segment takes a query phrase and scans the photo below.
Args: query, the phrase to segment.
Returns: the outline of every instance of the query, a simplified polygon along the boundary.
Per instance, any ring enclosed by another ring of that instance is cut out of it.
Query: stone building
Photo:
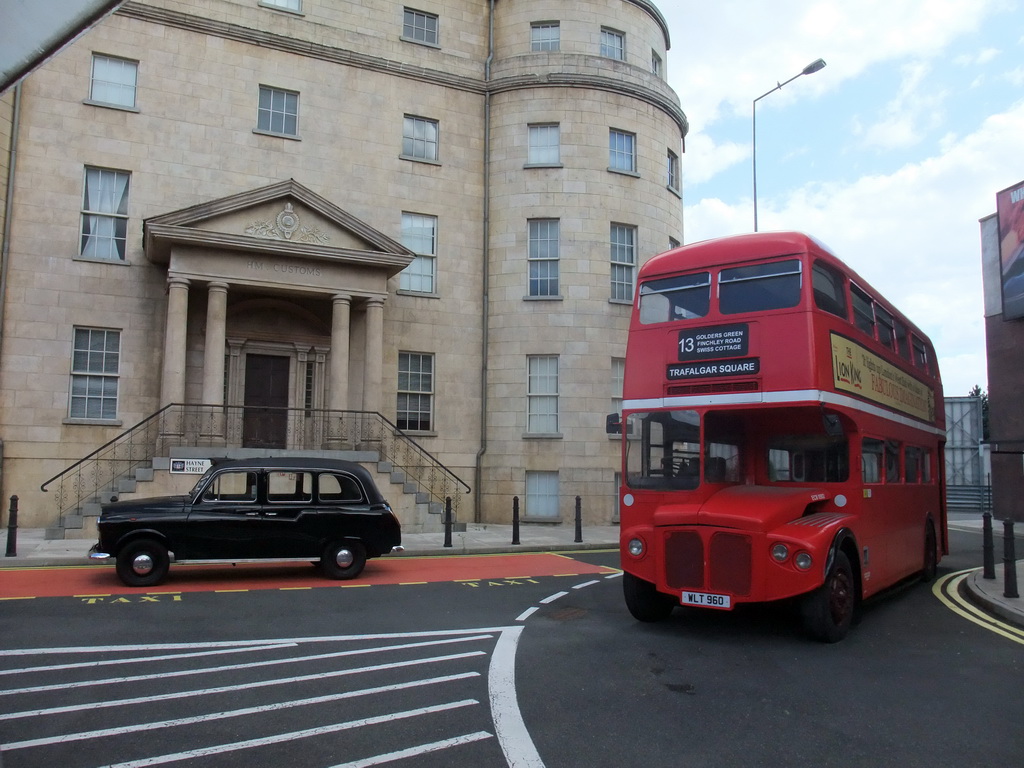
[[[516,496],[525,520],[571,522],[577,495],[587,524],[614,521],[619,446],[604,433],[605,415],[616,408],[636,269],[643,261],[683,240],[679,156],[688,125],[677,96],[664,80],[670,37],[665,20],[651,0],[336,0],[132,0],[85,32],[0,98],[3,264],[0,324],[0,430],[3,498],[19,496],[21,525],[49,528],[53,536],[89,536],[97,499],[116,494],[149,494],[190,487],[205,462],[225,456],[328,451],[372,465],[409,531],[437,526],[442,499],[451,497],[457,521],[507,522]]]

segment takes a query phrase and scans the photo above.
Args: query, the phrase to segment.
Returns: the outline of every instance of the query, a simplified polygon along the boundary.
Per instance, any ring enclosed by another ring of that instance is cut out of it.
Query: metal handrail
[[[230,406],[211,404],[169,404],[146,418],[43,483],[42,492],[59,480],[57,499],[61,519],[107,488],[115,491],[121,480],[132,476],[133,471],[156,456],[169,456],[173,448],[208,448],[211,455],[247,448],[278,449],[282,451],[327,451],[370,450],[376,453],[379,461],[385,461],[434,501],[443,504],[451,496],[456,511],[461,494],[471,492],[470,486],[412,438],[378,412],[318,409]]]

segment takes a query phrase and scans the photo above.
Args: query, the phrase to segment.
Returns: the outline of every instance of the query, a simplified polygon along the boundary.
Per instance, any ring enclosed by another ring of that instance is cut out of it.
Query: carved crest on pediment
[[[317,245],[326,245],[329,241],[328,235],[318,227],[308,227],[301,224],[299,214],[294,210],[291,202],[286,202],[283,209],[279,212],[273,221],[258,219],[251,222],[244,230],[247,235],[264,239],[277,239],[292,240]]]

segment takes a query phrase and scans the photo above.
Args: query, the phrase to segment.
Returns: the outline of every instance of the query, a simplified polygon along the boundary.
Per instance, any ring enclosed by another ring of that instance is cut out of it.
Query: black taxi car
[[[402,550],[400,523],[365,468],[349,461],[311,458],[264,458],[224,461],[207,470],[188,495],[103,503],[98,523],[99,539],[89,555],[94,560],[115,559],[117,575],[127,586],[153,586],[164,580],[171,562],[230,562],[301,559],[317,562],[326,578],[353,579],[361,573],[367,559]]]

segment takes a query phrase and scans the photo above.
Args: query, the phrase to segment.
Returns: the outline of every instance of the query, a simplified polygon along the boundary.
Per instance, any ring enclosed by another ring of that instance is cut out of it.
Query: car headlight
[[[639,557],[644,554],[645,548],[643,540],[638,538],[632,538],[627,545],[627,550],[632,557]]]
[[[813,558],[808,552],[800,552],[794,557],[794,562],[797,568],[805,571],[811,568],[813,564]]]
[[[775,543],[771,549],[771,555],[774,560],[779,563],[785,562],[789,556],[789,549],[787,545],[783,543]]]

